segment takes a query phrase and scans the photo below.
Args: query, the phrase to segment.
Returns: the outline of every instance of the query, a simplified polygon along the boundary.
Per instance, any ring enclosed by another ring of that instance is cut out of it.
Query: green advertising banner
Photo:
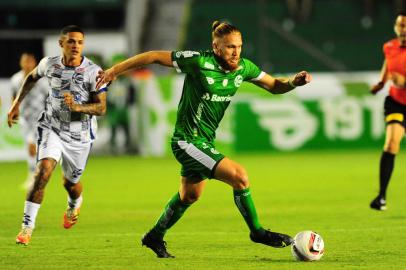
[[[241,152],[274,150],[289,151],[301,149],[346,148],[354,148],[371,147],[383,143],[384,125],[382,114],[382,108],[383,100],[381,96],[377,97],[368,96],[362,97],[344,96],[329,99],[325,98],[314,101],[303,101],[289,98],[276,100],[258,99],[254,98],[235,104],[234,123],[234,147],[236,151]]]

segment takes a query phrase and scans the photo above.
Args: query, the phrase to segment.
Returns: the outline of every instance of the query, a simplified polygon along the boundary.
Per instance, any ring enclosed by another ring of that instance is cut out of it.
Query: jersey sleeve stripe
[[[108,88],[106,87],[102,88],[96,93],[99,94],[103,92],[107,92],[108,90]]]
[[[251,81],[258,81],[262,79],[265,75],[266,73],[263,71],[261,71],[261,72],[257,77],[250,80]]]
[[[173,61],[173,65],[178,73],[182,73],[181,69],[179,67],[177,62],[175,61]]]

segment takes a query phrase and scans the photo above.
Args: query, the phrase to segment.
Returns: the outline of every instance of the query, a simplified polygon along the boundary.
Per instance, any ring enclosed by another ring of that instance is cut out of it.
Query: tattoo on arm
[[[73,105],[73,109],[72,111],[76,112],[85,113],[86,114],[100,116],[105,114],[106,112],[106,92],[101,92],[103,93],[96,94],[93,99],[95,103],[83,104],[75,104]]]

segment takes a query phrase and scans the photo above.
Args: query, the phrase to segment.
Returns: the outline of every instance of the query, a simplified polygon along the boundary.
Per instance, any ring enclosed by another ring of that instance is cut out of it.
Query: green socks
[[[244,218],[251,232],[257,232],[263,230],[258,220],[258,218],[254,204],[254,203],[251,196],[250,190],[251,189],[248,188],[241,190],[234,190],[233,194],[234,196],[234,201],[240,212]]]
[[[172,227],[182,216],[186,210],[190,205],[188,204],[183,203],[180,199],[179,193],[176,193],[170,200],[166,206],[163,212],[154,226],[152,230],[156,233],[156,235],[163,238],[163,237],[168,229]]]
[[[152,229],[155,235],[159,237],[163,237],[168,229],[170,228],[179,220],[190,205],[183,203],[180,199],[179,193],[176,193],[170,200],[166,206],[163,212],[156,223]],[[256,233],[262,232],[263,229],[259,222],[254,203],[251,196],[250,189],[248,188],[241,190],[234,190],[234,199],[235,203],[246,222],[251,232]]]

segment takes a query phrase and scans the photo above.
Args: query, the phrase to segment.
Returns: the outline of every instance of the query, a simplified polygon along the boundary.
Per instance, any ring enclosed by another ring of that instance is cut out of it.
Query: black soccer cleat
[[[289,236],[288,235],[275,232],[272,232],[268,230],[264,230],[264,233],[259,233],[255,234],[251,232],[250,234],[250,238],[253,242],[257,243],[261,243],[270,246],[277,248],[281,248],[286,247],[292,244],[294,240]]]
[[[386,200],[383,198],[379,196],[377,196],[370,204],[370,208],[380,211],[385,211],[387,209],[386,204]]]
[[[166,247],[166,242],[161,238],[155,236],[151,232],[146,233],[141,240],[142,244],[143,247],[144,245],[149,248],[155,252],[158,258],[174,258],[176,257],[167,252]]]

